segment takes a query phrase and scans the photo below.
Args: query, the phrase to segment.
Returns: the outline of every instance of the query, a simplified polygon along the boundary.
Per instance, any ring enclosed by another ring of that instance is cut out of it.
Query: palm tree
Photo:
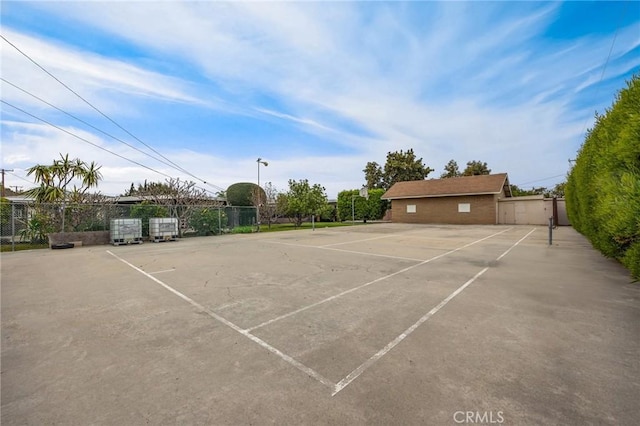
[[[84,194],[90,187],[97,187],[99,182],[103,178],[100,171],[101,166],[97,166],[95,162],[88,164],[78,159],[70,160],[68,154],[64,155],[60,154],[61,159],[54,161],[52,165],[35,165],[27,170],[27,176],[33,175],[36,183],[40,183],[40,186],[27,191],[26,194],[35,198],[38,203],[61,203],[62,207],[62,232],[64,232],[65,226],[65,204],[69,196],[70,192]],[[74,184],[71,192],[68,187],[72,182],[76,182],[79,180],[82,186],[78,187]]]

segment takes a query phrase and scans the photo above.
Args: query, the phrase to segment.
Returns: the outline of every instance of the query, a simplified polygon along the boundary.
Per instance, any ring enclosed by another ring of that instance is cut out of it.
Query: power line
[[[102,130],[82,119],[52,104],[32,93],[1,77],[0,80],[10,85],[28,95],[51,107],[76,120],[101,133],[133,149],[155,160],[179,171],[183,171],[170,163],[162,160],[128,143],[113,135]]]
[[[56,81],[105,118],[137,141],[170,163],[174,165],[178,170],[203,183],[210,186],[219,191],[224,191],[224,189],[216,185],[209,183],[205,180],[191,173],[166,157],[127,130],[75,91],[59,79],[11,42],[4,36],[0,34],[1,38],[31,62]]]
[[[609,51],[604,65],[598,82],[596,88],[595,99],[597,99],[601,88],[601,84],[613,50],[617,37],[624,13],[622,13],[619,19]],[[585,130],[589,117],[586,117],[580,134],[584,137]],[[626,3],[623,12],[625,12],[627,7]]]
[[[32,114],[4,100],[0,100],[0,102],[9,106],[33,118],[53,127],[78,139],[95,147],[111,154],[132,163],[156,173],[157,173],[169,178],[173,177],[163,172],[159,171],[133,160],[116,153],[106,148],[100,146],[88,140],[54,124],[46,120]]]
[[[18,175],[14,172],[11,172],[10,174],[17,178],[22,180],[31,184],[33,184],[33,182],[25,178]]]
[[[174,177],[165,173],[154,169],[150,167],[131,159],[124,156],[116,153],[106,148],[100,146],[86,139],[79,136],[72,132],[58,126],[48,121],[26,111],[6,101],[0,99],[0,103],[1,102],[31,117],[57,129],[70,135],[80,140],[106,152],[156,173],[160,174],[171,179]],[[202,187],[196,187],[210,193],[214,195],[218,195]],[[17,175],[14,176],[18,177]]]
[[[540,179],[532,181],[530,181],[518,184],[515,186],[521,187],[525,185],[526,185],[543,181],[559,177],[564,176],[566,175],[564,174],[559,174],[561,175],[557,175]]]

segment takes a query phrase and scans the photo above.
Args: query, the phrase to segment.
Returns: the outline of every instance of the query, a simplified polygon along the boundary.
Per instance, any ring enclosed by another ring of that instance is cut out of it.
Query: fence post
[[[549,229],[548,244],[551,245],[552,245],[552,241],[553,225],[553,217],[549,217]]]
[[[12,251],[15,251],[15,204],[11,202],[11,235],[12,247]]]

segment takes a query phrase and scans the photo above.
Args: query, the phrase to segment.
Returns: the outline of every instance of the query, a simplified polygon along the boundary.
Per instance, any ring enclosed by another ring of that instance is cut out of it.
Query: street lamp
[[[260,185],[260,166],[261,164],[265,166],[266,167],[268,166],[268,162],[262,160],[262,158],[259,158],[256,160],[257,164],[257,176],[258,190],[256,208],[256,216],[257,230],[259,233],[260,229],[260,221],[259,208],[261,200]]]

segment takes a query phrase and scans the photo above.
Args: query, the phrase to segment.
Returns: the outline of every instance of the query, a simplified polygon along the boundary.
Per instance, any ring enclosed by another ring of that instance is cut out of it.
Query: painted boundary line
[[[200,304],[196,302],[192,299],[156,278],[108,250],[106,252],[138,272],[160,285],[175,295],[179,297],[199,310],[244,336],[256,343],[263,348],[276,355],[286,362],[323,384],[335,390],[335,384],[318,373],[314,370],[308,367],[254,335],[243,329]]]
[[[297,314],[304,311],[333,300],[376,283],[387,279],[428,263],[478,243],[513,229],[514,228],[508,228],[504,230],[464,245],[429,259],[421,261],[420,262],[387,275],[368,282],[359,286],[352,288],[309,305],[303,307],[246,329],[245,331],[249,332]]]
[[[175,268],[171,269],[163,270],[151,272],[149,274],[153,275],[156,274],[164,273],[169,272],[175,272]]]
[[[401,260],[405,260],[419,262],[423,261],[425,259],[420,259],[389,255],[363,252],[348,250],[340,249],[331,247],[317,246],[301,244],[289,243],[277,241],[264,241],[270,244],[274,244],[281,245],[304,248],[326,250],[336,251],[362,255],[380,257]]]
[[[335,386],[332,396],[334,396],[352,382],[377,361],[385,355],[401,342],[420,326],[435,314],[449,302],[488,270],[491,268],[485,267],[473,277],[453,292],[406,330],[383,348],[354,370],[339,382]],[[514,244],[497,258],[496,261],[500,260],[525,239],[535,231],[535,228],[528,233]]]
[[[514,248],[518,245],[525,239],[530,235],[536,230],[536,228],[532,229],[532,230],[519,240],[512,246],[497,258],[496,261],[498,261],[502,259],[505,256]]]
[[[317,246],[320,248],[325,248],[340,245],[350,244],[355,243],[381,239],[393,237],[400,235],[401,234],[388,234],[386,235],[359,240],[343,242],[338,243],[328,244],[321,246]]]
[[[362,364],[346,376],[346,377],[336,384],[332,396],[334,396],[348,385],[379,359],[383,357],[387,353],[396,346],[422,324],[435,314],[450,301],[490,268],[486,267],[448,296],[410,327]]]
[[[146,272],[108,250],[108,254],[150,279],[202,312],[232,329],[260,346],[324,385],[332,389],[332,396],[334,396],[355,380],[378,360],[384,356],[442,308],[490,268],[486,267],[452,293],[410,327],[379,351],[336,384],[315,371],[274,347],[258,337],[250,333],[253,328],[245,330],[224,318]],[[411,266],[388,276],[379,278],[371,283],[379,281],[437,259],[513,229],[509,228],[460,247],[440,255]],[[535,227],[496,259],[501,259],[526,238],[535,231]],[[304,309],[324,303],[321,301]],[[364,286],[365,285],[347,291],[348,293]],[[332,300],[340,295],[336,295],[330,298]],[[293,315],[293,312],[285,316]]]

